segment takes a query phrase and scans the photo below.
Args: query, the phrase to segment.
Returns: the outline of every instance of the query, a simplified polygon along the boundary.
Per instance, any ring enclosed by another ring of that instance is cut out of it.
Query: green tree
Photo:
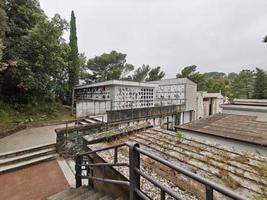
[[[185,67],[181,70],[181,73],[178,73],[176,76],[176,78],[187,78],[195,82],[196,84],[197,82],[197,87],[198,91],[205,90],[206,90],[206,84],[203,74],[201,74],[198,72],[197,71],[197,67],[196,65],[193,65]]]
[[[74,12],[74,11],[71,12],[70,29],[69,43],[70,49],[70,53],[69,60],[70,58],[69,73],[69,87],[71,93],[73,88],[73,87],[78,84],[79,84],[79,78],[80,64],[78,47],[77,42],[76,22],[76,18]]]
[[[181,70],[181,73],[178,73],[176,76],[176,78],[186,78],[184,77],[188,78],[193,77],[196,73],[197,66],[196,65],[193,65],[185,67]]]
[[[57,85],[61,75],[66,68],[67,64],[65,58],[65,45],[62,36],[63,32],[66,28],[66,21],[61,19],[59,15],[56,15],[52,20],[48,20],[43,11],[40,9],[38,1],[34,0],[22,0],[18,1],[14,0],[6,0],[8,22],[7,23],[9,28],[6,33],[5,44],[6,47],[3,53],[3,60],[8,62],[12,61],[16,63],[16,67],[11,67],[1,73],[2,80],[1,89],[2,93],[1,97],[11,102],[27,103],[50,100],[54,99],[57,94]]]
[[[251,70],[241,70],[239,74],[234,77],[229,86],[230,88],[230,92],[229,97],[230,99],[237,98],[242,98],[247,99],[252,98],[252,96],[254,92],[254,72]]]
[[[262,99],[267,98],[267,76],[265,71],[261,69],[257,68],[256,68],[254,88],[254,91],[253,98],[258,99]]]
[[[7,30],[7,18],[5,10],[5,4],[4,0],[0,0],[0,63],[3,55],[4,43],[4,41],[3,43],[5,33]]]
[[[135,70],[133,75],[132,76],[132,80],[135,81],[139,82],[143,82],[147,79],[148,75],[148,74],[150,70],[151,69],[149,65],[144,65],[143,63],[142,67],[140,67]]]
[[[145,81],[156,81],[160,80],[165,76],[165,72],[161,71],[161,67],[159,66],[154,68],[153,68],[149,71],[147,80]]]
[[[126,78],[129,73],[134,69],[134,66],[126,62],[126,54],[121,53],[114,51],[109,52],[111,53],[105,53],[101,55],[88,60],[86,66],[83,70],[83,80],[87,83],[91,83],[109,80],[116,79],[118,79],[117,80]]]

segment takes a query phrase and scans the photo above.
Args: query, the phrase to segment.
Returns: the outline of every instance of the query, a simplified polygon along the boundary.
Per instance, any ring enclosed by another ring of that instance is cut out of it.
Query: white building
[[[160,104],[159,102],[163,100],[164,100],[163,103],[168,104],[178,105],[182,104],[186,105],[184,111],[180,113],[180,117],[179,122],[181,124],[187,123],[191,121],[195,120],[196,114],[195,110],[196,112],[197,105],[195,100],[197,95],[197,84],[194,82],[186,78],[181,78],[177,79],[168,79],[157,81],[153,81],[148,83],[158,84],[158,87],[154,90],[156,91],[155,96],[156,100],[157,98],[156,104]]]
[[[128,123],[131,123],[147,121],[154,125],[166,126],[168,128],[173,127],[177,124],[181,124],[189,122],[195,119],[196,101],[195,102],[197,85],[185,77],[180,79],[172,79],[142,83],[138,82],[114,80],[81,86],[76,87],[74,90],[73,106],[75,107],[75,114],[77,118],[98,115],[106,115],[106,120],[110,122],[119,121],[124,121]]]
[[[197,103],[196,115],[196,119],[204,118],[217,113],[222,113],[222,110],[221,105],[225,103],[226,102],[226,98],[220,93],[208,93],[204,91],[199,91],[201,92],[197,92],[196,105]]]
[[[158,85],[137,82],[123,81],[115,80],[108,81],[76,87],[74,90],[74,96],[76,107],[76,116],[77,118],[89,116],[94,115],[106,114],[107,111],[116,110],[120,110],[136,108],[150,107],[154,107],[154,91],[157,86]]]

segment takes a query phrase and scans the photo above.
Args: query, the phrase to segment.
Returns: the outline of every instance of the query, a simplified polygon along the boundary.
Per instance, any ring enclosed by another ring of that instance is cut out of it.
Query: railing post
[[[161,200],[165,200],[166,195],[164,190],[161,189]]]
[[[213,200],[213,188],[208,185],[206,185],[206,200]]]
[[[134,142],[128,142],[129,148],[129,162],[130,166],[129,170],[130,170],[129,176],[130,188],[130,200],[135,200],[139,199],[137,194],[135,193],[135,189],[141,190],[140,189],[140,176],[137,172],[136,174],[135,168],[140,169],[140,153],[134,149],[136,148],[134,147],[139,147],[139,144]]]
[[[82,170],[80,165],[82,164],[82,156],[78,155],[77,154],[75,161],[76,159],[75,167],[75,171],[76,171],[75,175],[76,183],[76,188],[80,187],[82,184],[81,174]]]
[[[118,160],[118,148],[116,146],[114,149],[114,164],[116,164]]]

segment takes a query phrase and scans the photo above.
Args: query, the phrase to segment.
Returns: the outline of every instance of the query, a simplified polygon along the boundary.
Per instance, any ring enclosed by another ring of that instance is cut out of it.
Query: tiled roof
[[[177,128],[185,130],[191,131],[218,136],[252,143],[267,146],[267,122],[256,121],[256,117],[252,116],[239,115],[227,114],[215,114],[215,115],[188,123],[183,125],[177,126]]]
[[[265,196],[267,187],[267,181],[266,177],[263,173],[264,168],[267,158],[262,156],[236,151],[231,151],[228,147],[219,146],[210,142],[199,140],[185,136],[178,140],[175,132],[160,129],[156,128],[152,128],[137,132],[130,135],[127,134],[109,142],[96,143],[89,141],[90,145],[88,145],[89,149],[94,150],[116,144],[124,143],[130,141],[139,143],[141,148],[151,153],[199,175],[220,184],[230,188],[236,192],[241,194],[251,200],[255,196],[261,197]],[[154,161],[141,154],[141,169],[151,176],[160,183],[164,184],[168,187],[177,186],[181,189],[186,191],[190,189],[191,194],[204,199],[205,190],[203,190],[203,185],[196,183],[189,178],[173,171],[173,170]],[[118,162],[128,163],[129,159],[129,153],[127,147],[118,148]],[[160,192],[149,185],[145,187],[147,183],[143,183],[140,188],[145,188],[145,191],[150,194],[152,199],[157,199]],[[110,163],[114,161],[113,150],[108,152],[104,151],[98,154],[101,158]],[[115,167],[121,174],[127,178],[129,177],[128,170],[122,167]],[[180,199],[190,199],[185,193]],[[226,199],[220,196],[216,192],[216,199]]]

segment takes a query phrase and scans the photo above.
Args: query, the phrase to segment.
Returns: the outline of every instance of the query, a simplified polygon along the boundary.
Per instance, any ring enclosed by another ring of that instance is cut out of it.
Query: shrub
[[[183,134],[179,131],[177,131],[175,137],[176,135],[176,139],[180,141],[183,137]]]

